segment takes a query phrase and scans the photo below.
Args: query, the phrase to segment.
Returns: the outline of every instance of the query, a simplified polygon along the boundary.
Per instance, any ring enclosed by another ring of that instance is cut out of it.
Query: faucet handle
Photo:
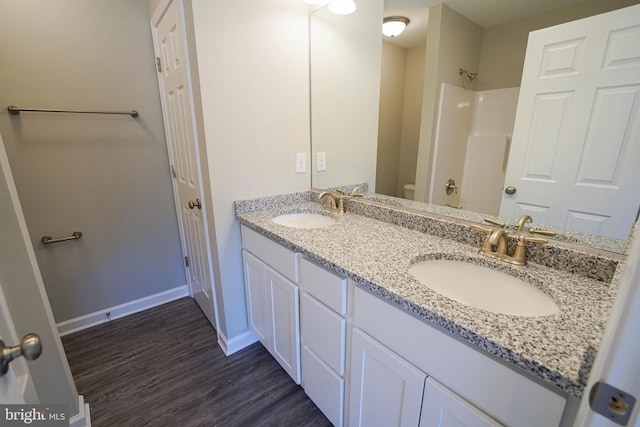
[[[532,234],[538,234],[551,237],[557,235],[557,233],[553,231],[540,229],[534,228],[529,228],[528,232]]]
[[[541,244],[547,244],[548,240],[540,238],[534,237],[530,237],[523,234],[520,234],[518,238],[518,243],[515,250],[512,258],[514,264],[523,266],[527,264],[526,259],[526,242],[529,242]]]
[[[531,237],[523,235],[518,239],[521,239],[525,242],[529,242],[541,244],[547,244],[548,242],[548,240],[546,239],[534,237]]]
[[[490,218],[484,218],[484,221],[490,224],[495,225],[501,228],[502,228],[506,227],[506,223],[497,221]]]
[[[487,234],[492,234],[494,230],[488,227],[483,226],[478,224],[470,224],[470,228],[480,231],[481,231]]]

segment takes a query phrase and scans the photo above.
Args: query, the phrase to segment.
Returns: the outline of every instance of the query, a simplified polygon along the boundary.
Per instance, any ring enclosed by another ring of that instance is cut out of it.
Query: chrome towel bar
[[[81,238],[83,234],[82,232],[76,231],[74,232],[73,232],[71,236],[57,238],[53,238],[50,236],[43,236],[41,239],[42,243],[46,245],[49,244],[62,242],[72,240],[76,240]]]
[[[129,115],[134,118],[137,118],[139,115],[138,111],[134,110],[128,111],[91,111],[69,110],[47,109],[22,108],[14,106],[9,106],[7,109],[11,115],[19,115],[21,111],[30,112],[43,112],[66,113],[96,114],[108,114],[125,115]]]

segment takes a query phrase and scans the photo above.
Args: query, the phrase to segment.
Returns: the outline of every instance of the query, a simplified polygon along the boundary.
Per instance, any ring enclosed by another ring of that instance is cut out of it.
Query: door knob
[[[42,346],[40,338],[37,334],[31,333],[24,336],[21,343],[13,347],[6,347],[4,341],[0,340],[0,355],[1,359],[0,374],[1,375],[8,373],[9,363],[16,358],[23,356],[28,360],[35,360],[42,354]]]
[[[201,202],[199,198],[198,199],[197,197],[195,202],[191,201],[188,202],[188,206],[190,209],[194,209],[196,207],[201,210],[202,206]]]
[[[515,194],[517,189],[516,188],[515,186],[509,186],[505,188],[505,193],[509,195],[511,195]]]

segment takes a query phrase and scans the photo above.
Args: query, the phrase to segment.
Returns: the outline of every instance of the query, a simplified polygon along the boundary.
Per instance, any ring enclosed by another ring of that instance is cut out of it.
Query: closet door
[[[199,148],[195,130],[194,110],[189,75],[189,63],[185,32],[183,27],[182,4],[180,0],[165,0],[158,5],[152,16],[151,24],[158,71],[158,81],[161,94],[161,102],[171,170],[173,179],[173,188],[188,282],[193,296],[212,325],[217,328],[211,261],[211,255],[208,243],[208,230],[205,206],[209,199],[202,189],[202,175]]]

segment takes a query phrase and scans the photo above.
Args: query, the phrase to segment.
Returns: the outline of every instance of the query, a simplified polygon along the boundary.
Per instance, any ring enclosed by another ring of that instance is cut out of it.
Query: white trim
[[[176,300],[183,297],[190,296],[187,284],[136,300],[115,306],[106,308],[83,316],[57,323],[58,333],[62,336],[75,332],[113,320],[120,318],[154,307]],[[110,312],[110,318],[105,317],[107,312]]]
[[[78,402],[79,413],[69,418],[69,427],[91,427],[90,411],[89,404],[84,402],[84,398],[83,395],[79,395],[78,398],[79,404]]]
[[[594,384],[599,381],[607,383],[622,390],[640,400],[640,384],[637,380],[640,376],[640,367],[637,362],[640,352],[640,338],[637,333],[640,317],[640,228],[634,232],[626,265],[620,278],[618,292],[592,369],[590,373],[588,383],[577,414],[574,426],[589,427],[607,427],[619,425],[592,411],[589,404],[589,394]],[[637,400],[627,425],[632,426],[640,426],[640,402]]]
[[[229,340],[221,331],[217,331],[218,339],[218,343],[227,357],[241,350],[258,341],[257,337],[249,330]]]

